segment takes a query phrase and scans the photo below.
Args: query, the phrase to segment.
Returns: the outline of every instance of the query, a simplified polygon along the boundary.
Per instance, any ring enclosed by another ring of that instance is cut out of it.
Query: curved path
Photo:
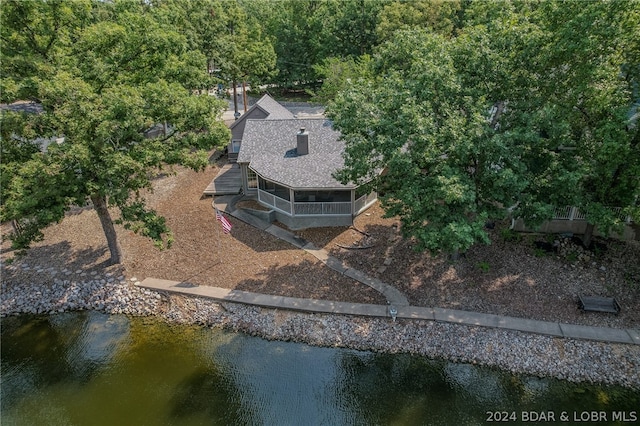
[[[315,257],[327,266],[337,272],[362,283],[372,288],[382,294],[386,299],[388,304],[396,307],[409,306],[408,300],[404,294],[394,287],[367,275],[360,271],[346,266],[338,259],[328,254],[325,250],[318,248],[312,243],[305,240],[282,228],[267,222],[241,209],[235,209],[235,203],[243,196],[223,196],[214,200],[214,207],[221,211],[223,211],[240,220],[262,230],[307,252]]]
[[[240,209],[235,209],[235,203],[241,196],[234,197],[221,197],[214,201],[214,207],[308,252],[332,269],[373,288],[383,294],[387,300],[387,305],[377,305],[275,296],[208,286],[200,286],[188,283],[149,278],[141,282],[140,286],[155,290],[172,292],[215,299],[221,301],[251,304],[264,307],[296,310],[309,312],[384,317],[423,320],[440,321],[472,326],[479,326],[513,330],[560,337],[640,345],[640,331],[635,329],[622,329],[576,325],[441,308],[410,306],[406,297],[394,287],[368,276],[362,272],[345,266],[340,260],[330,255],[325,251],[281,228],[260,219]]]

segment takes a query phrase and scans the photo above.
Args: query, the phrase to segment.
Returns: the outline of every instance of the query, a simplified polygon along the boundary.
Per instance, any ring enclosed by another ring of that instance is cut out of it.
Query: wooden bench
[[[615,298],[595,296],[586,296],[579,293],[579,308],[584,311],[591,311],[611,313],[618,314],[620,311],[620,307],[618,303]]]

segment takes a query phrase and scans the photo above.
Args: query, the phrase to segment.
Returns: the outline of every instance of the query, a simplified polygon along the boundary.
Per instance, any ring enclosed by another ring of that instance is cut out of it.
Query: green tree
[[[47,75],[24,77],[22,73],[7,73],[17,87],[27,87],[44,110],[36,115],[3,113],[2,124],[9,123],[14,132],[2,132],[2,153],[17,151],[4,148],[19,146],[35,136],[65,138],[62,144],[50,144],[46,150],[19,150],[2,161],[2,220],[17,220],[21,231],[13,236],[15,245],[22,247],[42,237],[41,229],[61,219],[70,206],[91,201],[101,221],[113,263],[121,263],[122,255],[115,232],[114,222],[150,238],[160,247],[170,245],[172,238],[164,219],[146,205],[142,190],[151,189],[151,178],[171,164],[181,164],[196,170],[204,168],[208,161],[206,150],[226,142],[229,132],[220,119],[223,103],[208,96],[195,96],[192,91],[206,78],[206,58],[198,52],[187,50],[187,39],[173,28],[163,25],[153,18],[150,5],[130,2],[93,5],[104,10],[107,20],[97,19],[78,29],[71,18],[66,21],[75,35],[73,43],[53,42],[51,49],[59,49],[59,54],[41,59]],[[2,38],[2,52],[18,52],[14,42],[23,29],[18,20],[2,21],[3,31],[11,36]],[[50,7],[38,7],[24,14],[26,21],[34,24],[52,19]],[[155,137],[145,136],[146,131],[160,123],[169,123],[168,130]],[[2,2],[3,17],[9,16],[20,3]],[[110,205],[120,211],[117,220],[111,220]],[[29,50],[27,57],[38,54]]]
[[[321,88],[313,95],[313,100],[322,103],[326,103],[334,99],[338,93],[347,89],[352,83],[356,82],[361,78],[367,78],[370,66],[371,57],[367,54],[357,58],[348,57],[343,59],[333,57],[325,59],[322,63],[314,66],[316,71],[323,81]]]
[[[263,35],[262,26],[257,17],[251,15],[245,10],[248,5],[244,5],[239,2],[224,2],[217,0],[154,0],[152,10],[159,21],[179,28],[187,38],[188,49],[200,51],[207,57],[209,68],[217,70],[214,74],[217,81],[230,80],[250,80],[258,83],[270,77],[275,69],[275,52],[270,38]]]
[[[226,26],[227,32],[219,41],[220,48],[217,57],[222,69],[222,74],[232,81],[251,81],[257,84],[266,80],[275,73],[276,59],[276,54],[271,40],[262,34],[260,26],[246,15],[242,9],[238,8],[227,17]]]
[[[77,38],[79,29],[92,18],[92,7],[89,1],[78,1],[70,2],[62,0],[45,1],[24,1],[8,0],[2,2],[2,26],[0,26],[0,40],[2,44],[2,61],[0,65],[0,97],[3,102],[14,99],[30,99],[36,96],[38,79],[50,74],[54,71],[54,65]]]
[[[293,0],[285,0],[277,2],[267,2],[274,10],[271,21],[266,23],[265,29],[269,35],[275,39],[275,50],[277,58],[276,66],[279,72],[273,81],[282,87],[290,88],[315,82],[318,78],[312,66],[322,59],[320,52],[323,47],[323,31],[325,17],[322,12],[325,7],[325,2],[320,0],[297,1]]]
[[[637,116],[639,95],[638,84],[638,4],[633,2],[595,2],[585,5],[563,2],[510,2],[506,4],[475,2],[464,8],[466,25],[452,37],[399,30],[375,53],[370,74],[374,77],[361,80],[337,96],[329,111],[346,142],[345,167],[337,175],[342,181],[367,182],[383,191],[382,202],[387,214],[401,217],[405,235],[416,237],[419,248],[454,252],[465,249],[475,242],[486,242],[485,220],[504,217],[506,208],[532,226],[552,217],[555,207],[574,204],[587,211],[589,222],[605,232],[621,224],[620,214],[609,207],[622,207],[622,214],[637,218],[640,168]]]
[[[483,39],[470,38],[461,44],[437,34],[414,30],[398,30],[391,41],[384,44],[373,60],[372,80],[362,80],[338,96],[329,109],[330,115],[346,141],[345,166],[337,175],[344,182],[368,183],[380,189],[382,204],[388,215],[401,217],[403,235],[416,237],[418,248],[434,251],[444,250],[454,253],[465,250],[477,241],[489,242],[484,227],[488,219],[505,215],[501,207],[516,204],[516,196],[527,185],[516,171],[522,167],[518,158],[511,155],[490,117],[490,109],[502,96],[492,92],[494,72],[465,81],[458,60],[462,57],[460,49],[480,49]],[[500,57],[486,48],[476,59],[482,61],[486,54]],[[486,62],[498,72],[500,63]]]
[[[459,26],[458,19],[458,14],[462,9],[461,2],[457,0],[396,0],[383,7],[379,17],[379,22],[376,29],[378,37],[381,41],[389,40],[397,30],[408,30],[412,29],[429,30],[446,36],[452,34],[455,28]]]
[[[152,12],[155,18],[164,25],[180,29],[180,33],[186,37],[188,50],[197,51],[205,55],[208,61],[208,70],[219,68],[219,56],[223,42],[228,31],[227,24],[227,4],[233,8],[234,4],[230,2],[224,2],[213,0],[154,0],[149,3],[153,5]],[[220,80],[219,75],[212,74],[206,84],[206,88],[214,87]]]
[[[382,0],[286,0],[275,2],[268,0],[253,0],[241,2],[248,15],[256,18],[257,24],[261,26],[266,36],[273,40],[277,57],[277,66],[278,72],[271,81],[284,88],[309,87],[317,87],[321,79],[316,68],[329,58],[355,58],[361,55],[370,54],[377,43],[376,27],[380,10],[388,1]]]
[[[321,53],[321,58],[333,57],[346,58],[354,58],[373,53],[373,48],[378,44],[378,36],[376,32],[379,22],[379,15],[389,0],[336,0],[327,3],[323,31],[323,49]]]
[[[640,32],[640,3],[632,1],[575,3],[571,2],[544,2],[535,12],[540,31],[529,66],[537,74],[536,95],[529,99],[554,113],[548,118],[566,129],[563,154],[572,160],[580,177],[577,184],[566,189],[575,193],[575,204],[586,214],[589,224],[583,241],[588,247],[595,227],[606,235],[611,230],[620,230],[625,216],[631,216],[640,221],[640,208],[637,201],[640,196],[640,135],[637,115],[640,102],[640,43],[637,36]]]

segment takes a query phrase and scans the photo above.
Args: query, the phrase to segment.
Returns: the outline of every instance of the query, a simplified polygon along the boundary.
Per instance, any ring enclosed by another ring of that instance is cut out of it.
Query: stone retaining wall
[[[402,320],[392,321],[387,318],[369,318],[340,315],[316,314],[262,308],[232,303],[219,303],[209,299],[163,294],[138,287],[136,278],[71,271],[22,264],[5,266],[3,273],[28,274],[32,281],[25,283],[1,283],[0,316],[23,314],[52,314],[72,310],[92,309],[112,314],[123,314],[135,316],[153,316],[174,323],[220,327],[269,339],[301,342],[318,346],[341,347],[390,353],[402,352],[454,361],[491,366],[512,372],[570,380],[620,385],[640,389],[640,346],[575,340],[504,330],[429,321]]]

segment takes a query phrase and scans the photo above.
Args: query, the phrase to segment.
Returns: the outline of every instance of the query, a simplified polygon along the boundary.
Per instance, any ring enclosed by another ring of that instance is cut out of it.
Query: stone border
[[[267,308],[284,309],[314,313],[321,313],[375,317],[390,317],[411,320],[424,320],[508,330],[581,340],[590,340],[602,342],[640,345],[640,333],[633,329],[617,329],[567,324],[449,309],[425,307],[364,304],[268,295],[224,288],[197,285],[188,283],[151,278],[147,278],[135,285],[151,290],[171,292],[191,296],[205,297],[221,302],[232,302],[258,306]],[[390,313],[395,307],[395,314]]]
[[[544,321],[433,307],[420,307],[410,306],[406,296],[394,287],[355,269],[346,267],[340,260],[284,229],[261,220],[246,213],[241,209],[236,209],[235,204],[242,196],[218,198],[219,205],[214,198],[212,206],[248,224],[266,232],[312,255],[324,264],[335,271],[370,287],[384,295],[389,306],[369,305],[351,303],[347,304],[336,302],[262,295],[258,296],[254,293],[235,291],[224,289],[213,290],[209,296],[205,288],[199,295],[225,301],[232,301],[269,307],[353,315],[387,316],[391,310],[396,318],[431,320],[478,326],[512,330],[568,338],[640,345],[640,330],[586,326]],[[169,290],[176,285],[158,284],[161,290],[181,292],[179,290]],[[162,280],[148,278],[146,287]],[[257,303],[272,297],[268,304]],[[331,306],[334,311],[328,311],[324,306]]]

